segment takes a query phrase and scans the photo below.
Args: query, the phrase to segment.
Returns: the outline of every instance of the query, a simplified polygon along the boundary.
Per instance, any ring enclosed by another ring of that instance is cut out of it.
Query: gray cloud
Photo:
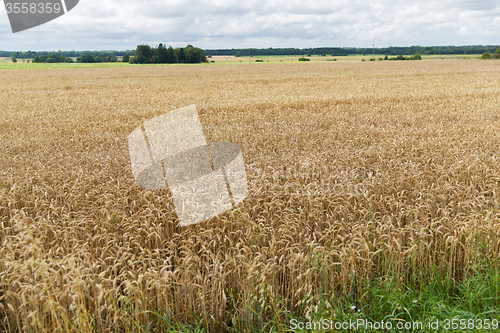
[[[342,0],[338,1],[274,0],[267,1],[255,0],[240,2],[225,0],[204,1],[198,0],[183,1],[179,0],[81,0],[78,6],[64,16],[45,25],[20,33],[12,34],[4,7],[0,11],[0,49],[116,49],[134,48],[137,44],[146,43],[153,45],[161,42],[174,46],[182,46],[188,43],[204,48],[349,46],[368,46],[374,43],[379,46],[400,45],[422,45],[475,44],[479,42],[485,44],[499,44],[496,35],[500,26],[500,5],[497,1],[441,0],[418,0],[414,1],[376,0],[371,2]]]

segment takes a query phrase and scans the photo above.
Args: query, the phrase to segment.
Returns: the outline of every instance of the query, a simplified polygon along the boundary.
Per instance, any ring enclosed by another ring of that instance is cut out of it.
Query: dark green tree
[[[192,45],[187,45],[185,49],[184,48],[185,58],[187,63],[194,63],[198,62],[196,58],[196,53]]]
[[[178,50],[177,55],[177,62],[180,63],[185,63],[186,61],[185,52],[184,48],[179,48],[181,49],[175,49]]]
[[[170,47],[167,50],[167,54],[166,63],[173,63],[177,62],[176,54],[175,50],[172,46],[168,46]]]
[[[187,45],[185,49],[185,54],[186,62],[189,63],[198,63],[207,62],[207,58],[205,53],[202,49],[196,48],[191,45]]]
[[[205,53],[202,49],[194,47],[191,45],[187,45],[186,48],[178,48],[174,49],[170,45],[167,49],[164,44],[160,43],[157,48],[152,48],[147,45],[139,45],[135,53],[134,57],[129,59],[130,63],[142,64],[147,63],[196,63],[207,62],[207,58]]]
[[[117,57],[114,55],[109,55],[105,58],[105,62],[117,62]]]
[[[63,55],[58,56],[57,54],[52,54],[45,58],[43,62],[50,63],[55,63],[66,62],[66,57]]]
[[[146,63],[151,63],[154,53],[152,48],[148,45],[139,45],[137,48],[133,58],[135,63],[143,64]]]
[[[167,61],[167,50],[165,46],[161,43],[160,43],[156,49],[153,49],[154,54],[152,63],[166,63]]]
[[[495,52],[495,54],[493,55],[495,59],[500,59],[500,48],[498,48]]]
[[[83,55],[79,58],[81,63],[93,63],[95,62],[95,58],[91,55],[90,54],[86,54],[84,55]],[[78,63],[78,58],[77,61]]]
[[[102,54],[99,55],[95,57],[94,58],[94,62],[104,62],[106,58],[106,56]]]
[[[481,55],[481,59],[485,60],[490,59],[492,58],[491,54],[486,52],[487,53],[484,53]]]

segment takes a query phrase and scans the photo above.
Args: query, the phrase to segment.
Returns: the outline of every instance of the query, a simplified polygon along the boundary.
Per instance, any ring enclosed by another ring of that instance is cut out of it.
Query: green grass
[[[415,332],[488,332],[499,331],[493,327],[500,327],[500,277],[498,266],[494,267],[483,266],[474,268],[469,276],[462,283],[456,283],[448,277],[429,272],[433,277],[429,280],[423,279],[420,286],[406,284],[401,282],[403,277],[395,275],[388,275],[364,285],[357,286],[359,300],[353,302],[351,294],[345,298],[335,297],[335,295],[323,295],[318,306],[318,312],[309,314],[309,320],[304,314],[298,313],[292,315],[285,309],[280,310],[285,320],[268,322],[267,326],[261,325],[250,328],[251,332],[288,332],[341,331],[350,332],[352,328],[335,330],[335,323],[339,325],[345,323],[363,321],[363,325],[357,326],[356,332],[387,332],[387,330],[370,328],[370,324],[390,322],[394,331]],[[306,324],[310,321],[312,327],[316,321],[316,330],[299,329],[299,322]],[[488,319],[491,330],[479,329],[480,323],[485,325]],[[465,326],[474,327],[475,330],[459,328],[465,322]],[[321,330],[319,324],[326,325]],[[397,324],[402,325],[402,330],[398,328]],[[238,332],[239,328],[229,331]],[[496,325],[491,324],[496,319]],[[194,329],[190,332],[200,332]],[[187,332],[185,326],[182,331]],[[453,329],[455,323],[457,328]]]
[[[483,322],[487,319],[500,321],[499,293],[500,285],[500,276],[497,268],[482,267],[474,269],[471,275],[461,283],[455,283],[450,277],[437,274],[428,280],[418,281],[420,286],[412,285],[400,282],[405,278],[397,275],[389,275],[360,287],[359,301],[354,312],[351,304],[344,301],[337,301],[336,305],[330,310],[315,314],[312,319],[318,321],[325,318],[335,318],[334,322],[345,322],[361,320],[372,323],[390,322],[394,329],[399,322],[410,326],[410,323],[422,323],[422,327],[416,326],[405,330],[405,332],[436,332],[434,328],[429,328],[429,322],[439,324],[438,332],[462,332],[467,330],[452,329],[452,320],[473,320],[478,329],[478,320]],[[385,332],[381,329],[372,329],[361,326],[357,332]],[[306,332],[306,330],[296,330],[296,332]],[[300,315],[297,319],[305,321]],[[450,326],[448,330],[446,326]]]

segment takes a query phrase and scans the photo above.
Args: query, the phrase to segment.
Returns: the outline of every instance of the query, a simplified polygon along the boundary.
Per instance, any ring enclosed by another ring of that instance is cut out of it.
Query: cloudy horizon
[[[106,1],[80,0],[79,4],[64,16],[43,25],[14,34],[11,29],[5,7],[0,5],[0,50],[31,51],[54,50],[120,50],[133,49],[140,44],[157,45],[161,43],[177,47],[189,44],[205,49],[309,47],[373,47],[403,46],[472,45],[500,45],[500,3],[490,0],[480,2],[467,0],[445,1],[418,0],[412,1],[377,0],[370,2],[341,0],[334,3],[322,0],[311,2],[300,0],[274,0],[268,1],[254,0],[238,3],[226,0],[215,0],[209,3],[197,0],[182,1],[178,0],[110,0]]]

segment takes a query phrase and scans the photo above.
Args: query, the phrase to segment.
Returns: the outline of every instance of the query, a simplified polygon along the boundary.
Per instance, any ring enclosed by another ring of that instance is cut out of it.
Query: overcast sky
[[[175,47],[190,44],[204,49],[241,48],[295,47],[299,48],[331,46],[377,47],[423,45],[500,45],[500,0],[422,0],[415,1],[397,0],[314,0],[274,0],[270,1],[254,0],[249,1],[221,0],[202,1],[196,0],[80,0],[79,4],[64,16],[40,26],[13,35],[5,8],[0,5],[0,50],[95,50],[112,49],[117,50],[134,49],[139,44],[148,44],[154,46],[161,42]]]

